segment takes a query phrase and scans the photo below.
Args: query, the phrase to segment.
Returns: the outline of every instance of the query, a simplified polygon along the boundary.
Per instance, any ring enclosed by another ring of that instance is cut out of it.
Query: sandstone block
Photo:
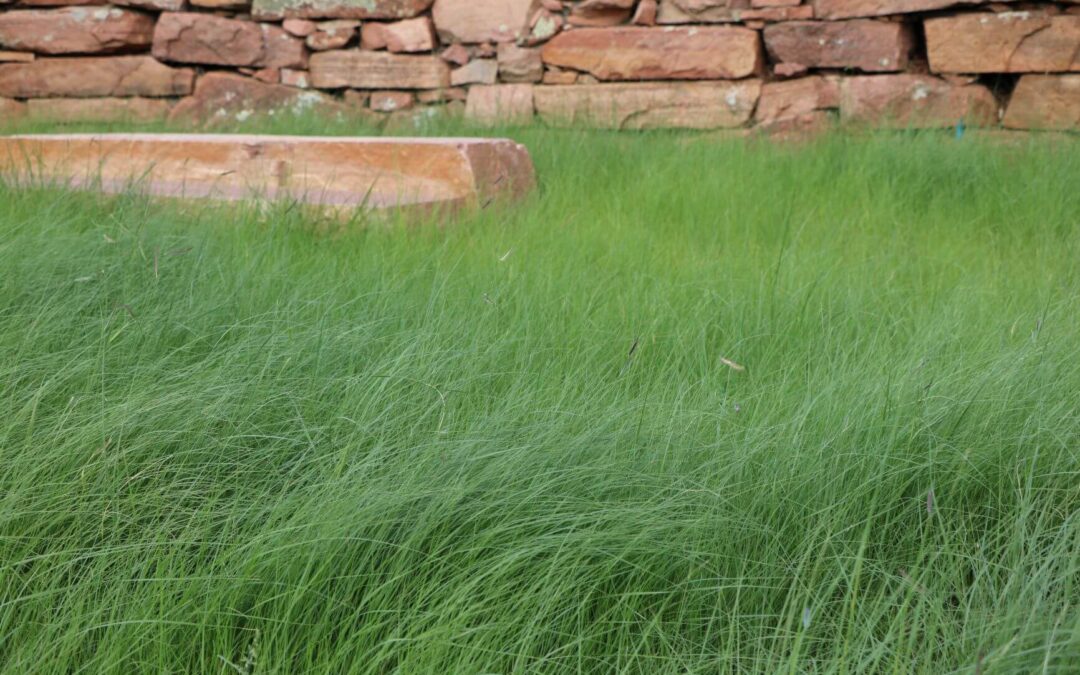
[[[0,97],[29,98],[62,97],[84,98],[91,97],[121,97],[130,96],[161,97],[185,95],[192,91],[194,72],[189,69],[168,67],[148,56],[118,56],[53,59],[39,59],[28,63],[0,64]]]
[[[813,0],[814,17],[831,20],[849,18],[894,15],[938,10],[957,5],[983,5],[992,3],[998,0]],[[1014,0],[999,0],[1006,3]]]
[[[544,65],[540,50],[532,48],[523,48],[511,43],[498,44],[497,55],[499,76],[502,81],[508,83],[537,83],[543,78]]]
[[[436,45],[434,29],[430,19],[426,16],[390,23],[365,23],[362,29],[363,33],[362,44],[365,49],[385,49],[394,53],[409,53],[428,52],[434,50]]]
[[[475,123],[489,126],[500,124],[524,124],[533,120],[534,111],[533,86],[528,84],[506,84],[493,86],[479,85],[469,88],[465,111],[465,119]]]
[[[161,14],[154,32],[152,54],[160,60],[184,63],[236,66],[304,68],[306,62],[306,54],[302,42],[279,27],[200,13],[175,12]]]
[[[812,6],[805,5],[753,8],[744,0],[661,0],[657,10],[656,22],[660,24],[713,23],[733,23],[757,21],[764,21],[768,22],[811,19],[814,15]]]
[[[376,91],[371,93],[369,100],[369,105],[371,109],[379,112],[391,112],[408,109],[412,107],[415,99],[413,92],[403,91]]]
[[[533,5],[533,0],[435,0],[432,13],[436,29],[443,43],[461,42],[466,43],[499,42],[511,42],[528,30],[529,15]]]
[[[170,100],[133,97],[134,98],[31,99],[27,101],[27,110],[34,120],[63,123],[76,122],[149,122],[162,120],[166,118],[172,106]]]
[[[154,28],[154,18],[148,14],[114,7],[67,7],[53,10],[13,10],[0,13],[0,47],[51,55],[64,54],[101,54],[137,50],[151,45]]]
[[[887,72],[903,70],[907,66],[909,54],[913,48],[914,38],[910,27],[904,24],[860,19],[839,22],[799,21],[779,23],[766,26],[763,33],[766,48],[773,61],[799,64],[812,68],[849,68],[872,72]]]
[[[257,115],[267,116],[297,114],[312,110],[328,113],[340,111],[339,105],[326,95],[279,84],[271,84],[227,72],[211,72],[200,77],[195,87],[194,94],[177,103],[170,114],[170,119],[210,124],[245,120]]]
[[[232,135],[138,134],[12,136],[0,138],[0,171],[21,178],[31,177],[79,189],[98,189],[109,194],[136,188],[152,195],[176,198],[205,198],[235,201],[288,199],[350,211],[356,208],[423,207],[482,207],[496,199],[520,199],[533,189],[535,180],[530,156],[523,146],[505,139],[336,138]]]
[[[805,118],[812,113],[837,109],[840,105],[840,90],[838,78],[822,76],[811,76],[793,80],[767,83],[763,85],[755,113],[755,124],[763,128],[783,122]]]
[[[355,50],[324,51],[312,55],[310,61],[311,81],[316,88],[337,88],[348,87],[368,89],[434,89],[450,86],[449,66],[446,62],[435,56],[403,55]]]
[[[998,123],[998,105],[990,91],[980,84],[956,85],[935,77],[910,74],[850,77],[842,79],[840,87],[840,111],[842,120],[881,126],[927,128],[952,126],[962,119],[970,126],[989,126]]]
[[[26,114],[26,104],[22,102],[6,98],[0,98],[0,125],[20,119]]]
[[[353,19],[397,19],[410,18],[421,14],[431,7],[433,0],[253,0],[252,11],[255,18],[261,20],[270,20],[288,18]]]
[[[324,51],[343,48],[354,39],[360,27],[358,20],[331,20],[313,24],[313,30],[305,37],[305,44],[314,51]]]
[[[1075,130],[1080,128],[1080,75],[1024,75],[1019,81],[1011,96],[1004,119],[1004,125],[1009,128],[1020,129]]]
[[[638,83],[534,87],[535,108],[543,121],[556,125],[563,126],[580,124],[621,129],[677,128],[710,129],[741,127],[749,121],[761,91],[761,81],[753,79],[729,82]]]
[[[0,50],[0,63],[12,63],[17,62],[21,63],[28,62],[35,60],[36,55],[30,52],[23,52]]]
[[[452,71],[450,77],[452,86],[460,86],[472,84],[495,84],[498,78],[499,64],[493,59],[475,59],[463,66]]]
[[[1035,11],[963,14],[926,20],[925,27],[928,54],[932,72],[945,73],[1080,72],[1080,16],[1056,15]]]
[[[543,46],[542,55],[545,64],[587,72],[601,80],[734,79],[751,76],[760,71],[762,64],[761,46],[757,31],[738,27],[661,28],[626,27],[606,29],[580,29],[562,33]]]

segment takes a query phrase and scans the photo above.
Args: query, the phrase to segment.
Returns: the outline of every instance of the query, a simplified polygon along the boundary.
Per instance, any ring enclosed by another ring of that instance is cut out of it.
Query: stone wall
[[[26,115],[46,120],[187,119],[203,123],[313,108],[334,114],[412,122],[455,111],[480,124],[539,119],[552,125],[583,124],[622,128],[759,129],[775,133],[815,129],[833,120],[914,127],[997,126],[1019,129],[1080,129],[1080,0],[1032,3],[965,0],[109,0],[0,0],[0,120]]]

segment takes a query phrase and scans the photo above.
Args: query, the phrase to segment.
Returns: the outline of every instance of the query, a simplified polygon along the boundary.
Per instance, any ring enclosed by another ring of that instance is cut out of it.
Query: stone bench
[[[228,200],[295,200],[304,204],[338,209],[411,207],[430,208],[482,207],[498,199],[519,199],[531,191],[535,183],[532,161],[525,147],[507,139],[463,138],[371,138],[188,134],[74,134],[66,135],[23,135],[0,137],[0,174],[19,183],[48,184],[113,193],[136,190],[155,196]]]

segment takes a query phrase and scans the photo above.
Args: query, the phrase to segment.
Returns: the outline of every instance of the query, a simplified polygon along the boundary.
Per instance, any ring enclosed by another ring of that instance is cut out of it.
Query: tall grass
[[[392,224],[329,235],[297,211],[155,203],[143,199],[0,189],[0,669],[6,672],[474,673],[949,673],[1070,672],[1080,660],[1080,158],[1075,144],[1006,146],[934,135],[836,136],[793,147],[658,134],[622,136],[532,129],[515,132],[534,153],[542,188],[529,202],[430,226]]]

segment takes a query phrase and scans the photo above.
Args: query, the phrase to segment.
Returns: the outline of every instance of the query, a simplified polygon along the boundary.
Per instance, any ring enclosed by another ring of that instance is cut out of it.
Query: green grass
[[[532,129],[513,132],[532,149],[542,183],[538,195],[518,207],[491,209],[439,227],[392,224],[330,235],[297,211],[155,203],[139,198],[0,189],[0,668],[7,673],[912,673],[1074,673],[1080,654],[1080,149],[1067,141],[1006,146],[945,135],[835,136],[800,145],[706,141],[670,134],[609,135]]]

